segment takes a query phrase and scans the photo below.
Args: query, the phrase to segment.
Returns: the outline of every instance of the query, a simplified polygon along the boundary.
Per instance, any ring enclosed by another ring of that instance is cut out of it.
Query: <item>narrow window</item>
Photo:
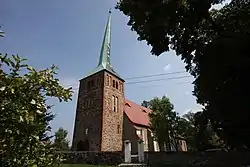
[[[117,129],[117,133],[120,134],[121,133],[120,130],[121,132],[120,127],[119,122],[118,121]]]
[[[114,112],[115,110],[115,96],[112,96],[112,108]]]
[[[116,97],[115,100],[115,110],[116,108],[115,112],[119,111],[118,110],[118,97]]]
[[[118,89],[118,82],[116,82],[116,89]]]
[[[115,89],[115,80],[113,80],[113,86]]]
[[[136,134],[140,136],[141,134],[141,130],[137,129],[136,132]]]

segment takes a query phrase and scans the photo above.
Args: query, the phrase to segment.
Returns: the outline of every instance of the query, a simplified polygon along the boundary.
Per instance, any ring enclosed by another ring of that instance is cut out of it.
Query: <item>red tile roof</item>
[[[145,126],[149,126],[149,118],[148,114],[153,111],[149,109],[135,103],[129,100],[125,99],[125,114],[127,115],[131,122],[134,122],[132,123],[137,124]]]

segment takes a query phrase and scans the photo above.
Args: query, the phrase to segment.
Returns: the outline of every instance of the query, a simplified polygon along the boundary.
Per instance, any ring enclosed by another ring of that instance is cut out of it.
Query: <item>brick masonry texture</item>
[[[74,131],[72,147],[73,151],[77,149],[77,145],[79,141],[87,139],[89,143],[89,150],[92,151],[100,151],[101,147],[101,141],[102,119],[102,109],[103,103],[102,105],[103,87],[103,73],[98,73],[94,75],[80,81],[80,85],[79,89],[77,105],[76,113],[76,117]],[[95,82],[95,86],[90,89],[92,90],[87,91],[87,82],[92,80],[96,81]],[[86,129],[88,129],[87,135],[85,135]]]
[[[65,164],[85,164],[102,165],[117,165],[125,161],[124,160],[123,152],[86,152],[82,151],[80,152],[60,152],[60,153],[65,160],[62,162]]]
[[[107,72],[104,73],[105,77],[104,95],[103,98],[103,121],[102,128],[103,126],[102,133],[102,142],[101,151],[122,151],[122,147],[123,143],[122,139],[123,125],[123,121],[124,101],[124,89],[123,82],[117,78],[113,76]],[[114,96],[118,97],[118,109],[115,113],[112,108],[112,96]],[[118,89],[114,88],[113,85],[113,81],[120,83],[117,85],[119,85]]]
[[[76,113],[76,117],[73,137],[72,150],[77,150],[77,144],[81,141],[85,141],[87,138],[89,145],[89,151],[122,151],[122,141],[123,121],[124,99],[124,84],[121,80],[106,71],[102,71],[80,81]],[[112,108],[112,95],[118,97],[118,109],[115,113]],[[94,87],[91,88],[91,90],[87,89],[88,82],[94,80]],[[118,89],[113,87],[113,80],[118,83]],[[87,136],[85,133],[87,128],[88,130]]]

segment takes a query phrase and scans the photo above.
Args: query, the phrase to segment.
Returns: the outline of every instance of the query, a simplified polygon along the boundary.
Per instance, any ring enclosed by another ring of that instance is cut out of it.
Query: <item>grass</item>
[[[63,164],[59,166],[62,167],[110,167],[112,166],[108,166],[94,165],[80,164]]]

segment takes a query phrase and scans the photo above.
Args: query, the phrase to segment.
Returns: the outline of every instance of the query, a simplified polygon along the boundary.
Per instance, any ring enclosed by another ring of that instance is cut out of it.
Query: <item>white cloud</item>
[[[164,67],[164,71],[169,71],[171,69],[171,65],[169,64],[168,64]]]
[[[189,112],[191,112],[195,113],[199,111],[202,111],[203,108],[204,107],[198,104],[193,108],[192,109],[190,108],[186,109],[182,114],[183,115]]]

